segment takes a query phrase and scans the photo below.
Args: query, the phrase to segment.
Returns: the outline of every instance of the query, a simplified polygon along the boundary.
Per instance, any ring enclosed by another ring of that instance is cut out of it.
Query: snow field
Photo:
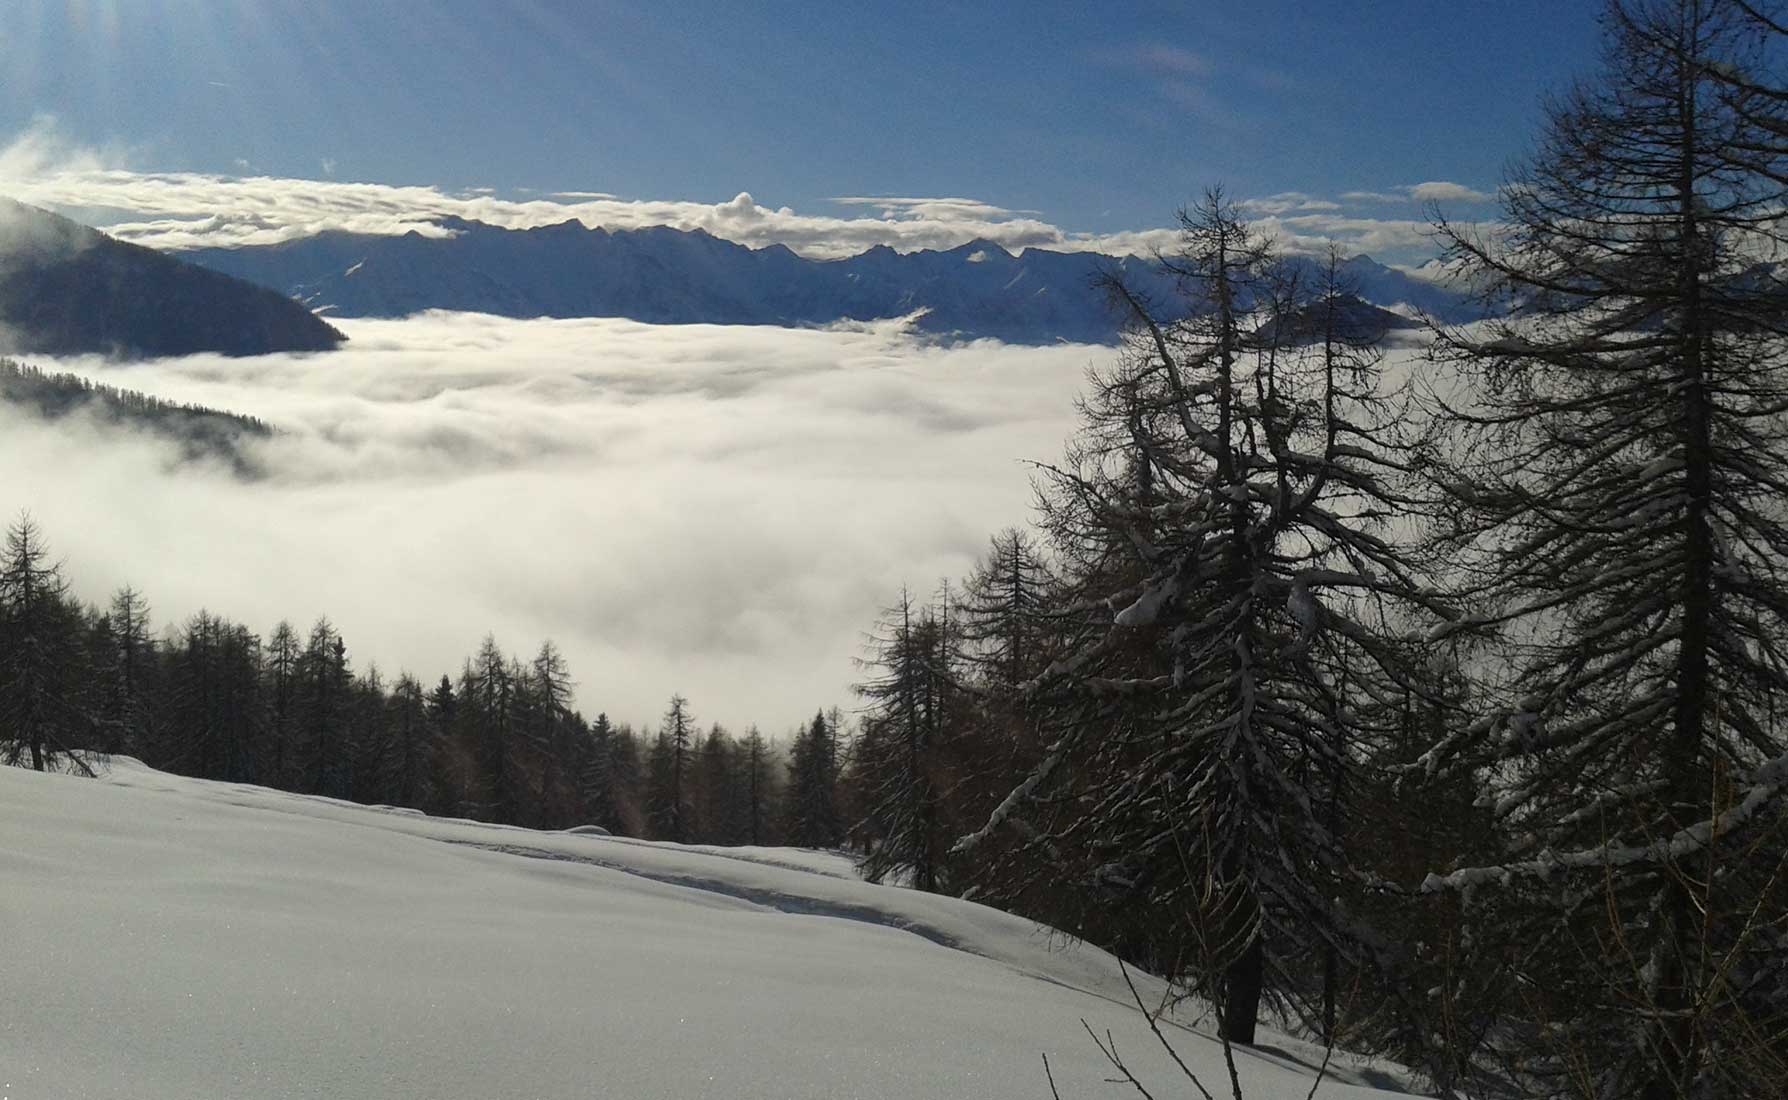
[[[1026,921],[968,902],[856,881],[842,856],[780,849],[705,849],[442,820],[250,787],[174,777],[119,758],[100,781],[0,768],[0,1044],[0,1094],[11,1100],[59,1098],[408,1097],[1047,1098],[1040,1054],[1047,1051],[1064,1098],[1118,1095],[1079,1021],[1114,1032],[1125,1055],[1163,1096],[1186,1092],[1131,1005],[1114,960],[1095,948],[1064,947]],[[1271,1050],[1237,1052],[1249,1097],[1303,1100],[1321,1052],[1275,1036]],[[1220,1096],[1227,1091],[1219,1046],[1195,1033],[1169,1028],[1182,1055]],[[1363,1082],[1389,1079],[1347,1059],[1318,1097],[1381,1096]]]

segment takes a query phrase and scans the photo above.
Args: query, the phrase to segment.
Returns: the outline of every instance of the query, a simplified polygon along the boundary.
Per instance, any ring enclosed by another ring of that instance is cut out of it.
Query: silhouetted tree
[[[589,746],[579,778],[579,788],[585,814],[590,822],[616,833],[624,832],[616,795],[615,731],[606,713],[599,713],[588,727]]]
[[[430,789],[435,745],[434,726],[430,719],[428,702],[420,682],[410,674],[404,672],[394,684],[386,706],[385,718],[392,747],[392,774],[388,790],[394,804],[415,808],[423,808],[431,803]]]
[[[1510,846],[1489,864],[1445,868],[1428,886],[1470,898],[1476,964],[1503,994],[1490,1048],[1517,1063],[1528,1094],[1665,1097],[1757,1094],[1729,1072],[1744,1036],[1782,1027],[1756,1016],[1751,983],[1780,971],[1762,961],[1783,943],[1753,934],[1763,898],[1780,897],[1779,841],[1762,844],[1788,775],[1788,737],[1774,715],[1788,691],[1788,449],[1783,430],[1788,391],[1787,286],[1767,259],[1780,254],[1782,181],[1788,178],[1788,103],[1756,7],[1719,0],[1634,0],[1606,5],[1604,70],[1548,105],[1544,140],[1504,187],[1504,226],[1488,240],[1447,226],[1453,262],[1522,308],[1485,329],[1440,332],[1437,355],[1475,385],[1446,407],[1462,460],[1445,473],[1457,507],[1452,531],[1479,621],[1503,626],[1503,661],[1482,702],[1484,714],[1425,757],[1435,771],[1463,769],[1495,787],[1495,817]]]
[[[149,700],[153,691],[154,647],[148,624],[149,610],[140,593],[127,586],[114,593],[105,620],[103,650],[94,662],[95,672],[103,681],[97,693],[97,711],[103,739],[101,747],[108,753],[144,754],[150,743]]]
[[[749,727],[741,747],[741,785],[746,795],[746,827],[742,837],[742,842],[756,846],[770,843],[773,814],[771,808],[775,801],[774,772],[771,766],[768,745],[756,725]]]
[[[78,664],[79,619],[66,597],[66,586],[59,565],[48,562],[41,531],[28,515],[22,515],[9,527],[4,550],[0,555],[0,763],[15,766],[27,762],[39,772],[63,764],[90,775],[89,767],[76,753],[79,735],[92,729],[93,717],[81,710],[82,695]]]
[[[1379,374],[1373,339],[1342,326],[1350,298],[1333,257],[1315,282],[1283,262],[1216,190],[1182,216],[1182,251],[1164,259],[1186,298],[1171,319],[1117,278],[1108,285],[1133,322],[1124,356],[1084,401],[1089,430],[1067,465],[1045,472],[1067,568],[1089,569],[1063,616],[1078,619],[1059,658],[1022,688],[1032,704],[1057,711],[1044,758],[958,849],[969,852],[1014,816],[1109,905],[1149,915],[1131,931],[1153,945],[1116,944],[1189,981],[1213,1003],[1224,1039],[1252,1044],[1263,998],[1270,992],[1302,1011],[1321,996],[1308,980],[1310,947],[1328,943],[1362,968],[1390,966],[1377,937],[1363,933],[1340,899],[1352,873],[1326,814],[1327,792],[1383,734],[1336,691],[1336,666],[1350,661],[1355,686],[1421,683],[1403,640],[1439,612],[1428,582],[1384,524],[1416,504],[1408,495],[1413,454],[1395,430],[1400,409]]]
[[[899,604],[884,616],[872,656],[863,664],[873,677],[858,687],[868,706],[852,768],[866,804],[858,835],[866,850],[859,864],[867,880],[878,883],[891,874],[932,893],[954,885],[947,865],[950,845],[958,831],[945,802],[954,781],[953,744],[966,709],[956,684],[960,661],[949,617],[915,607],[905,591]]]
[[[828,720],[825,712],[818,712],[809,724],[796,735],[790,750],[785,808],[787,842],[796,846],[812,848],[836,848],[843,842],[844,831],[837,805],[838,767],[838,722]]]
[[[694,735],[687,701],[679,694],[672,697],[652,749],[647,810],[655,837],[686,844],[691,838],[692,813],[689,798],[690,761]]]
[[[313,626],[299,660],[298,754],[304,792],[347,798],[349,770],[347,731],[351,679],[344,642],[327,618],[320,618]]]
[[[485,786],[481,815],[497,821],[516,821],[522,805],[519,773],[514,745],[515,687],[509,664],[493,636],[487,635],[468,668],[458,707],[460,720],[469,729],[481,780]]]
[[[195,776],[241,782],[257,779],[263,711],[260,695],[260,641],[249,630],[203,610],[189,620],[168,655],[167,710],[161,727],[165,732],[163,751],[171,768]]]

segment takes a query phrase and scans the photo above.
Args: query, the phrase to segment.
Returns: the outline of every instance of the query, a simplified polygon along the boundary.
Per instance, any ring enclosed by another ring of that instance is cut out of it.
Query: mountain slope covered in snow
[[[972,903],[856,881],[843,860],[817,853],[686,848],[573,833],[538,833],[166,775],[121,758],[100,781],[0,768],[1,983],[10,1008],[0,1015],[0,1075],[11,1098],[579,1096],[654,1097],[1048,1097],[1040,1055],[1047,1052],[1063,1097],[1107,1095],[1109,1071],[1079,1023],[1112,1031],[1138,1071],[1174,1092],[1172,1068],[1135,1011],[1115,961],[1099,950],[1063,945],[1025,921]],[[1260,1049],[1236,1051],[1246,1095],[1264,1100],[1304,1100],[1321,1052],[1276,1036]],[[1369,1098],[1394,1078],[1340,1057],[1316,1096]],[[1217,1090],[1227,1084],[1220,1048],[1201,1031],[1170,1027],[1178,1051]]]

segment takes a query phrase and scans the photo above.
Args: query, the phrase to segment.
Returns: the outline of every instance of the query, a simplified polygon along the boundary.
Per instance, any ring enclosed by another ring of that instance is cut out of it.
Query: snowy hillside
[[[1163,1096],[1186,1094],[1133,1008],[1114,961],[1099,950],[1055,946],[1029,923],[974,904],[856,881],[843,859],[809,852],[680,848],[576,833],[537,833],[171,776],[121,758],[100,782],[0,767],[0,991],[0,1091],[10,1100],[76,1097],[1049,1097],[1040,1055],[1047,1051],[1063,1098],[1122,1095],[1079,1023],[1114,1032],[1121,1050]],[[1236,1052],[1247,1095],[1265,1100],[1303,1100],[1321,1051],[1275,1036],[1260,1050]],[[1181,1053],[1220,1096],[1227,1092],[1220,1048],[1198,1033],[1169,1028]],[[1340,1058],[1318,1097],[1367,1097],[1389,1078]]]

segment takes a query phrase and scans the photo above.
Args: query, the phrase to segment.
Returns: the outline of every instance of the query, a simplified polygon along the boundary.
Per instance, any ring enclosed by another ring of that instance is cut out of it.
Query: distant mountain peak
[[[975,241],[957,250],[952,250],[952,254],[960,255],[965,262],[979,264],[991,263],[1004,268],[1018,261],[1016,254],[1009,252],[1002,246],[994,242],[982,241]]]
[[[580,220],[576,218],[568,218],[561,222],[533,227],[525,232],[543,235],[560,235],[569,234],[582,235],[589,232],[588,227]]]
[[[1376,272],[1390,271],[1395,270],[1377,261],[1370,255],[1362,253],[1346,258],[1340,265],[1343,269],[1358,270],[1366,270]]]
[[[946,250],[944,254],[961,255],[966,258],[981,252],[986,258],[1014,258],[1014,254],[998,243],[984,238],[977,238],[956,247]]]

